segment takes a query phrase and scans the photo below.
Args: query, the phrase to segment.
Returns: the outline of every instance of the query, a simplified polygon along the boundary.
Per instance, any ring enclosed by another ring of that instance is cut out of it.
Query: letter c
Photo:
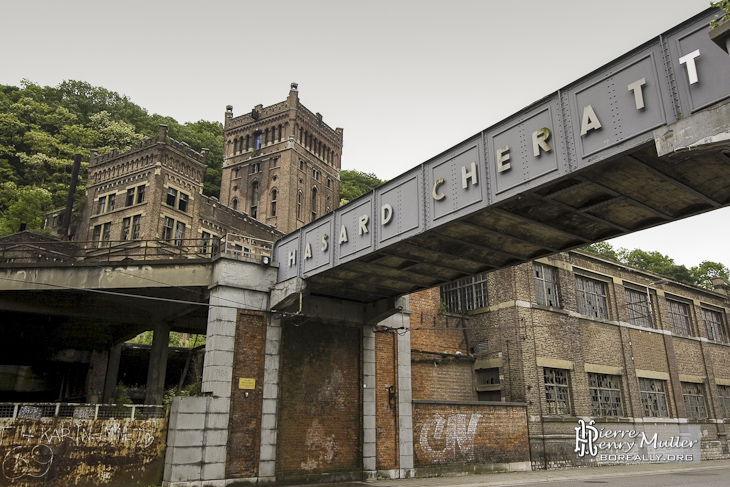
[[[435,182],[432,189],[432,196],[434,200],[438,201],[442,200],[445,196],[446,195],[438,193],[438,187],[444,183],[445,182],[444,178],[440,178],[435,181]]]

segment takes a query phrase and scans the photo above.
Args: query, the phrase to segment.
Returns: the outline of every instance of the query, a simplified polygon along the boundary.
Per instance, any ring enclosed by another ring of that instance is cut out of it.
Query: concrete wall
[[[162,475],[166,438],[167,419],[131,420],[109,419],[79,419],[54,417],[39,419],[0,419],[0,453],[1,465],[0,486],[29,487],[72,485],[82,487],[146,487],[159,484]]]

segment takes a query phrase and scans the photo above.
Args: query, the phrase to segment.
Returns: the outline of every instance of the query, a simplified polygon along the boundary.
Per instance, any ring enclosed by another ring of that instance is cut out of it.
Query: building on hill
[[[343,141],[343,128],[329,128],[320,113],[313,113],[299,102],[297,83],[292,83],[289,95],[285,101],[266,107],[258,105],[249,113],[234,117],[232,105],[226,108],[224,130],[225,158],[222,175],[220,201],[232,208],[247,212],[250,216],[287,234],[335,209],[339,204],[339,178]]]
[[[100,156],[95,150],[91,153],[85,205],[76,237],[77,241],[85,243],[88,256],[118,251],[126,255],[143,241],[155,241],[157,253],[180,254],[205,257],[216,253],[222,242],[244,255],[250,254],[253,246],[264,247],[263,253],[268,253],[273,242],[284,234],[272,226],[259,221],[240,209],[230,208],[216,199],[201,194],[206,166],[207,148],[198,153],[186,144],[167,137],[167,126],[161,124],[158,137],[145,140],[123,153],[115,151]]]
[[[526,405],[532,468],[549,468],[590,463],[575,453],[577,420],[590,418],[599,423],[612,423],[615,429],[638,429],[652,424],[699,425],[703,433],[701,444],[702,459],[727,458],[730,447],[725,423],[730,417],[730,340],[728,287],[719,279],[712,291],[670,281],[652,273],[628,267],[576,250],[498,271],[470,277],[410,296],[413,401],[498,401]],[[416,443],[416,457],[425,455]]]

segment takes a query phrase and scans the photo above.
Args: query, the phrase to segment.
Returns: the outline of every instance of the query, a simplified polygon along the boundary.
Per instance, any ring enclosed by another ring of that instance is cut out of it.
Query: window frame
[[[533,262],[533,272],[535,296],[536,301],[539,305],[557,308],[561,308],[560,299],[558,275],[558,270],[556,267],[537,262]],[[548,294],[552,294],[552,299],[547,298]],[[550,304],[551,300],[555,304]]]
[[[692,382],[680,382],[685,407],[686,417],[689,419],[708,419],[708,414],[707,403],[705,395],[705,389],[704,384]],[[689,414],[692,410],[693,414]]]
[[[730,385],[725,385],[717,384],[720,405],[723,412],[723,418],[730,418]]]
[[[655,329],[652,313],[652,308],[650,302],[650,297],[645,290],[639,290],[628,286],[624,287],[629,322],[633,325],[651,329]]]
[[[545,399],[546,415],[559,415],[561,416],[572,415],[571,387],[569,370],[565,369],[549,367],[543,367],[543,376]],[[565,383],[557,383],[557,379],[563,380]],[[563,396],[561,399],[561,392]]]
[[[486,273],[480,273],[475,275],[463,278],[444,284],[440,286],[440,292],[441,302],[444,303],[447,312],[456,313],[463,313],[490,306],[489,304]]]
[[[601,417],[618,417],[623,416],[623,402],[621,386],[622,383],[620,375],[597,373],[588,372],[587,375],[589,390],[593,415]],[[607,385],[606,381],[609,381]]]
[[[723,317],[723,312],[703,306],[701,308],[703,320],[704,322],[708,340],[709,340],[721,343],[727,343],[727,335],[725,331],[725,323]],[[717,315],[718,321],[709,320],[708,316]]]
[[[608,281],[597,279],[586,275],[575,273],[575,284],[576,298],[578,306],[578,313],[589,317],[600,319],[611,320],[611,315],[609,305],[609,285]],[[603,287],[603,294],[599,294],[595,291],[597,283]],[[591,304],[586,294],[592,295],[596,304]],[[586,284],[590,284],[591,290],[583,288]],[[593,309],[594,313],[588,313],[589,309]],[[603,308],[598,302],[602,299]],[[599,312],[603,309],[603,315]]]
[[[690,304],[685,302],[667,297],[666,298],[670,327],[673,334],[683,336],[693,336],[692,331],[692,322],[690,308]],[[677,310],[682,310],[687,311],[685,315]],[[680,318],[684,318],[686,319],[685,323],[682,323]]]
[[[667,418],[671,417],[666,385],[668,381],[661,379],[655,379],[639,377],[639,386],[641,397],[643,417],[662,417]],[[650,402],[652,397],[657,400],[653,403],[658,407],[652,408]],[[661,384],[661,391],[657,389],[651,391],[651,388]]]

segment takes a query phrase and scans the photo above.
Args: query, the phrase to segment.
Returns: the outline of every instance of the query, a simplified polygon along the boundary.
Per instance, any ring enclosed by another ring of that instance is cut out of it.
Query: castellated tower
[[[225,157],[222,174],[220,201],[225,205],[244,212],[262,223],[276,227],[281,232],[288,233],[335,209],[339,204],[339,175],[343,142],[343,129],[328,127],[320,113],[313,113],[299,102],[297,83],[292,83],[289,95],[285,101],[266,107],[258,105],[244,115],[233,117],[233,106],[226,107],[224,128],[224,151]]]

